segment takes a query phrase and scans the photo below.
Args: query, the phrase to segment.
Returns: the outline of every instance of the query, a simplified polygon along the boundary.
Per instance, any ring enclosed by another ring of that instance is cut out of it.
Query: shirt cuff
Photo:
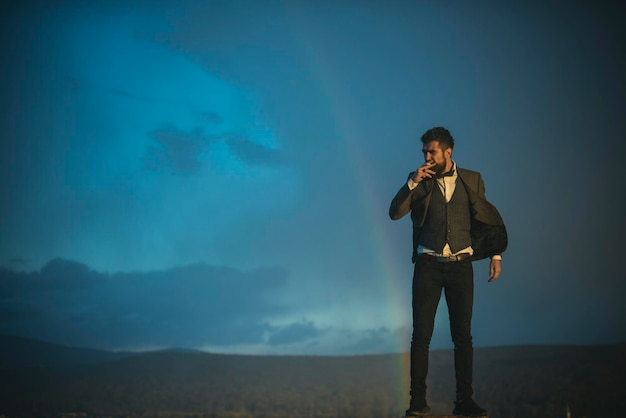
[[[501,260],[502,258],[503,257],[499,254],[495,255],[494,255],[490,258],[493,260]]]
[[[415,182],[412,178],[409,178],[408,182],[407,180],[407,185],[410,190],[412,190],[416,188],[419,183]]]

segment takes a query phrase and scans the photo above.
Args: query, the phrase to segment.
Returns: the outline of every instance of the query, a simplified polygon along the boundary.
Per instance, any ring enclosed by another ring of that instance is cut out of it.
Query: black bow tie
[[[435,178],[441,178],[449,176],[453,176],[455,172],[455,170],[453,169],[449,171],[444,173],[440,173],[435,176]]]

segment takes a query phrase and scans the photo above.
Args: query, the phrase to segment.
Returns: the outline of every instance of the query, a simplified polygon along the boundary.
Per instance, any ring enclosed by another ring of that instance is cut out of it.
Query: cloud
[[[157,172],[167,171],[177,174],[192,174],[198,172],[204,162],[203,157],[210,151],[210,145],[219,142],[224,142],[233,157],[247,165],[254,166],[276,166],[281,165],[285,162],[282,152],[278,150],[254,141],[247,137],[235,135],[212,136],[203,134],[211,123],[219,125],[221,120],[219,114],[212,112],[201,112],[203,120],[208,122],[206,126],[199,125],[194,129],[186,131],[174,126],[169,126],[152,131],[147,135],[153,140],[146,147],[144,162],[145,167],[150,171]]]
[[[54,259],[48,263],[38,272],[28,272],[10,268],[0,268],[0,300],[2,304],[9,298],[15,297],[19,299],[31,299],[43,297],[49,292],[62,291],[73,291],[87,288],[92,281],[93,274],[85,265],[71,261],[60,259]]]
[[[271,345],[276,345],[298,343],[309,340],[321,335],[325,332],[317,328],[313,322],[305,319],[300,322],[289,324],[289,325],[277,328],[270,337],[267,342]]]
[[[406,348],[406,329],[392,330],[388,328],[352,329],[332,322],[320,325],[306,308],[284,296],[289,274],[284,268],[266,267],[246,271],[234,268],[201,263],[161,270],[110,273],[95,271],[82,263],[58,258],[51,261],[38,271],[27,272],[0,268],[0,332],[73,346],[109,349],[150,349],[170,347],[199,348],[217,352],[271,354],[361,354],[398,351]]]
[[[254,142],[246,138],[237,136],[233,136],[228,138],[227,144],[232,152],[242,161],[247,164],[254,165],[259,165],[270,166],[279,165],[284,162],[283,157],[281,152],[263,145],[257,142]]]
[[[16,257],[12,257],[2,262],[0,262],[0,268],[6,268],[15,270],[22,269],[26,268],[29,264],[30,263],[28,259]]]
[[[23,268],[38,268],[55,256],[78,260],[100,270],[139,270],[215,260],[232,266],[243,246],[260,246],[269,240],[261,222],[283,218],[286,212],[299,205],[301,172],[294,164],[282,164],[282,142],[264,116],[257,92],[225,77],[178,48],[151,40],[151,35],[170,30],[169,24],[145,10],[112,9],[109,15],[87,6],[78,13],[55,13],[38,19],[32,37],[15,36],[15,51],[30,51],[26,54],[15,54],[4,81],[8,89],[2,103],[16,104],[5,125],[7,148],[0,152],[0,186],[9,204],[0,207],[0,260],[26,256],[30,262]],[[259,264],[254,255],[246,256],[247,266]],[[254,210],[241,202],[244,195],[247,202],[254,202]],[[23,28],[35,23],[27,18]]]
[[[172,126],[152,131],[149,135],[153,140],[146,148],[146,154],[144,160],[146,168],[151,171],[162,171],[168,169],[173,172],[179,174],[191,174],[197,172],[201,165],[200,155],[207,149],[208,141],[199,129],[187,132]]]
[[[106,348],[126,348],[150,346],[175,346],[194,347],[205,344],[222,345],[259,343],[272,328],[265,319],[284,310],[279,301],[273,299],[271,295],[285,284],[287,272],[280,268],[266,268],[244,271],[231,268],[201,264],[156,271],[108,274],[93,271],[82,264],[66,260],[57,259],[50,262],[39,271],[27,273],[4,269],[0,269],[0,332],[37,338],[70,345]]]
[[[137,100],[143,102],[151,103],[159,101],[159,99],[152,97],[136,95],[131,92],[124,90],[117,89],[113,88],[109,88],[108,91],[113,94],[121,97],[124,98],[132,99]]]
[[[219,124],[223,122],[224,120],[222,116],[215,112],[206,111],[204,112],[199,112],[199,113],[203,120],[212,124]]]

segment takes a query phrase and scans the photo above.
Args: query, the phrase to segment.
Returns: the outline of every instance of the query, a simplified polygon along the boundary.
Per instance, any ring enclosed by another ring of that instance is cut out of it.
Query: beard
[[[444,159],[444,161],[440,163],[436,163],[435,167],[430,168],[438,174],[443,174],[444,171],[446,167],[446,162]]]

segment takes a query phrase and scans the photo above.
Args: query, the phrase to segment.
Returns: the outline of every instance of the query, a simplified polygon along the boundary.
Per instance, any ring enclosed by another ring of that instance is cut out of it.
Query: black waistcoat
[[[471,245],[470,224],[470,211],[469,198],[467,192],[460,181],[458,181],[454,192],[450,201],[446,202],[444,196],[436,183],[433,184],[433,190],[425,220],[420,233],[419,244],[440,253],[447,242],[453,254]]]

